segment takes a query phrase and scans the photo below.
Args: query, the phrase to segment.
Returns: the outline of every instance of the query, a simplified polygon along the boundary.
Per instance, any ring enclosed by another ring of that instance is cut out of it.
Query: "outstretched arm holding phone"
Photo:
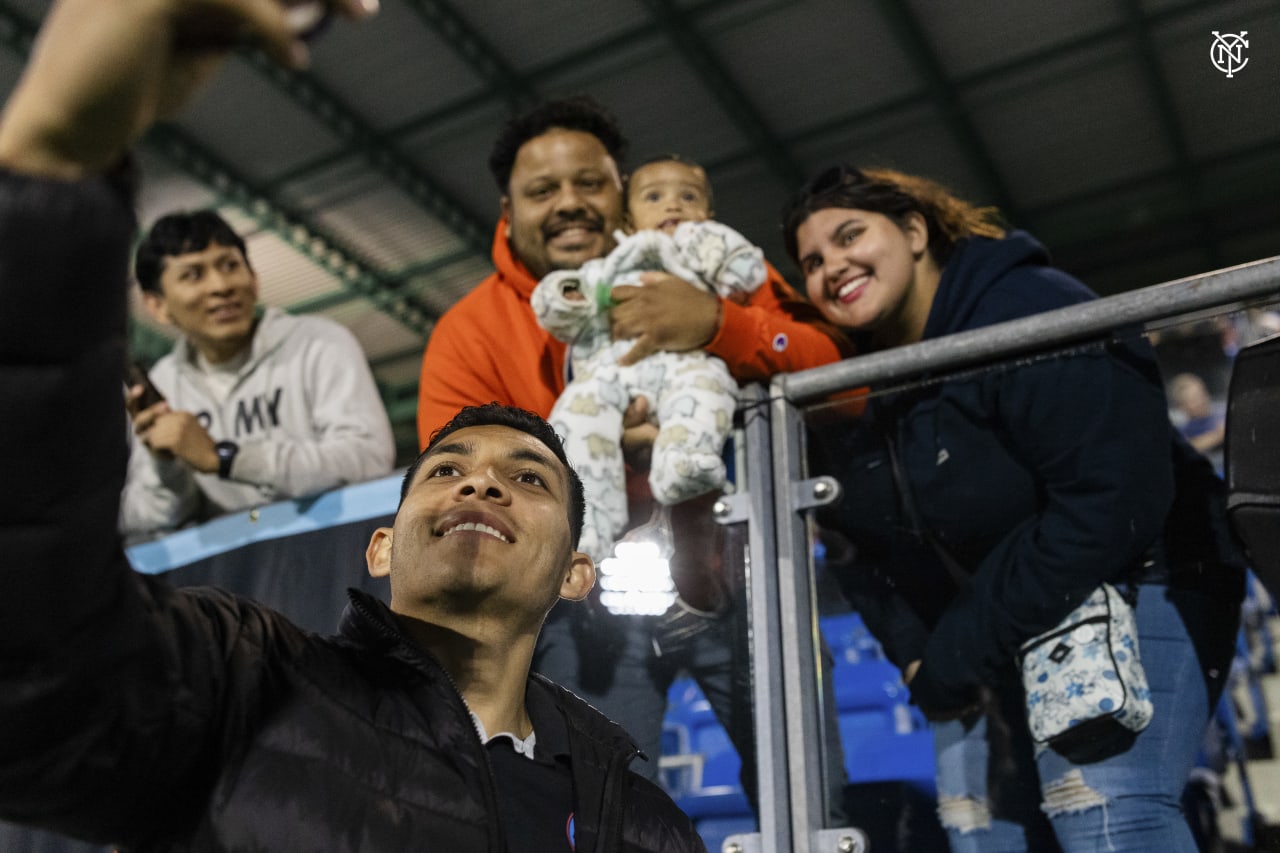
[[[308,57],[306,44],[294,34],[286,6],[274,0],[62,0],[50,10],[26,71],[5,110],[0,132],[0,165],[28,174],[70,179],[100,174],[114,165],[153,122],[174,115],[215,72],[235,42],[254,39],[275,59],[290,67],[304,67]],[[347,15],[357,16],[366,9],[360,0],[334,0]]]
[[[232,43],[255,38],[276,58],[297,67],[306,57],[277,0],[57,0],[47,17],[29,63],[0,120],[0,354],[0,510],[0,814],[84,837],[121,839],[139,811],[191,795],[160,776],[147,780],[148,753],[168,755],[173,772],[195,772],[212,732],[202,720],[182,716],[191,698],[163,683],[173,655],[186,654],[187,665],[215,672],[232,646],[207,642],[213,633],[160,633],[170,619],[161,586],[131,574],[115,528],[126,450],[121,434],[125,416],[121,392],[127,255],[134,228],[127,200],[101,176],[111,170],[152,122],[173,112],[215,70]],[[186,616],[209,627],[227,623],[230,607]],[[154,800],[139,796],[126,783],[145,779]],[[342,11],[358,15],[358,3],[342,0]],[[182,735],[205,731],[203,741]]]

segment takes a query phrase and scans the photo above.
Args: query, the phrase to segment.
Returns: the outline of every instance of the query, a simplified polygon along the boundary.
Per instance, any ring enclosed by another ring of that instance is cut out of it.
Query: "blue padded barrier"
[[[310,498],[278,502],[255,509],[225,515],[198,526],[183,529],[154,540],[130,546],[127,552],[133,568],[140,573],[158,574],[227,553],[248,545],[332,528],[355,522],[394,514],[397,509],[403,470],[386,477],[337,489]]]

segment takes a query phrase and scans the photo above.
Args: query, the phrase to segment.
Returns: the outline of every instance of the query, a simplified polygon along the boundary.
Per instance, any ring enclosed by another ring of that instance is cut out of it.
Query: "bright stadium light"
[[[601,594],[600,601],[612,614],[657,615],[664,613],[675,602],[676,590],[670,570],[670,559],[674,549],[669,507],[658,504],[650,521],[634,529],[615,544],[613,556],[605,558],[599,566]]]

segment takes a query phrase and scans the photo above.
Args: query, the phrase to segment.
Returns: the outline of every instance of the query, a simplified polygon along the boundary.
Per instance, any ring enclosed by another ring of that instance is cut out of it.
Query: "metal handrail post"
[[[748,528],[748,592],[750,636],[761,850],[766,851],[790,850],[792,835],[792,810],[785,771],[789,764],[787,730],[775,716],[778,698],[784,691],[774,512],[775,494],[773,467],[769,464],[771,442],[770,417],[763,386],[757,385],[742,389],[741,402],[744,418],[749,515]]]
[[[793,844],[796,851],[817,851],[816,834],[823,829],[826,806],[823,743],[823,710],[813,583],[810,568],[810,544],[797,493],[804,473],[803,444],[803,423],[800,411],[787,400],[770,401],[775,492],[778,597],[782,647],[783,683],[782,697],[785,717]]]

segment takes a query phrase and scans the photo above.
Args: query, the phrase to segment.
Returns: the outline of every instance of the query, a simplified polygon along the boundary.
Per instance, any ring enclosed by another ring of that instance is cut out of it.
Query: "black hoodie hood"
[[[922,341],[1015,319],[1096,298],[1096,294],[1075,279],[1052,267],[1047,249],[1026,231],[1014,230],[1001,239],[974,237],[959,241],[944,267],[923,333]],[[870,331],[847,332],[859,353],[877,351]]]
[[[930,339],[954,332],[976,328],[1041,312],[1094,298],[1094,294],[1081,284],[1051,268],[1048,250],[1026,231],[1012,231],[1004,239],[972,238],[959,242],[945,267],[925,327],[923,339]],[[1058,286],[1040,286],[1043,277],[1008,277],[1009,273],[1021,267],[1039,268],[1043,276],[1055,279]],[[1011,291],[991,300],[987,296],[997,288]]]

